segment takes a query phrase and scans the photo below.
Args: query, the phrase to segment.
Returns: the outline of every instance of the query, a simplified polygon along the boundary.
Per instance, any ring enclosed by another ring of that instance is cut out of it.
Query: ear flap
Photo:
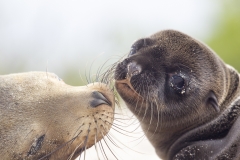
[[[221,111],[220,110],[220,108],[218,104],[218,101],[214,92],[211,91],[208,96],[207,101],[207,105],[208,105],[212,106],[215,110],[217,112]]]

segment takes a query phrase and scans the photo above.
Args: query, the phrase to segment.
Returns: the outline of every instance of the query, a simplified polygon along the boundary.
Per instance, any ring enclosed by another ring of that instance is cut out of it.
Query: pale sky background
[[[141,0],[121,1],[110,1],[105,0],[97,1],[69,0],[71,1],[55,0],[23,0],[19,1],[7,0],[0,0],[0,56],[2,57],[0,61],[0,73],[6,73],[19,71],[44,70],[47,69],[61,76],[62,73],[67,71],[69,65],[75,68],[81,69],[85,67],[87,62],[93,60],[97,55],[101,55],[98,59],[100,65],[104,62],[111,56],[121,56],[129,51],[131,44],[136,40],[142,37],[148,36],[162,29],[176,29],[184,32],[202,40],[205,40],[214,28],[219,8],[218,1],[216,0],[209,1],[205,0],[198,1],[194,0],[170,0],[166,1],[160,0],[155,0],[145,1]]]
[[[114,1],[107,0],[95,1],[71,0],[67,1],[59,0],[23,0],[19,1],[7,0],[0,0],[0,74],[5,74],[15,72],[21,72],[38,70],[43,71],[47,70],[56,73],[61,77],[72,68],[76,69],[76,76],[78,74],[77,70],[84,71],[88,63],[94,63],[93,70],[99,67],[108,59],[116,61],[116,57],[122,56],[128,52],[132,43],[136,40],[143,37],[148,36],[160,30],[167,29],[174,29],[179,30],[203,41],[207,39],[219,21],[218,17],[221,7],[218,0],[180,0],[150,0],[146,1],[140,0],[123,1],[118,0]],[[141,152],[141,154],[124,147],[120,149],[113,147],[115,155],[118,155],[118,159],[125,160],[137,159],[140,160],[149,159],[153,160],[158,158],[155,154],[153,149],[146,139],[135,146],[130,137],[115,134],[117,139],[136,151]],[[87,160],[93,160],[97,158],[95,149],[89,149],[86,155]],[[109,159],[115,159],[108,150],[106,146],[105,148]]]

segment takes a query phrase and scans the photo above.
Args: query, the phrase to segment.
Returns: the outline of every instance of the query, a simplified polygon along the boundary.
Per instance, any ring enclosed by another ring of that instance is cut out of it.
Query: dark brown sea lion
[[[74,159],[82,153],[86,149],[90,147],[103,138],[108,132],[113,121],[115,103],[113,94],[105,84],[97,83],[76,87],[67,85],[54,74],[42,72],[30,72],[28,73],[12,74],[0,76],[0,159],[8,160],[9,159],[42,159],[61,160]]]
[[[140,39],[133,44],[128,57],[118,64],[115,71],[115,85],[118,92],[125,102],[128,107],[135,115],[138,119],[145,134],[154,147],[159,157],[165,160],[178,159],[196,159],[200,160],[207,159],[240,159],[240,86],[239,81],[240,77],[237,71],[223,62],[214,52],[205,45],[187,35],[177,31],[171,30],[167,30],[156,33],[148,38]]]

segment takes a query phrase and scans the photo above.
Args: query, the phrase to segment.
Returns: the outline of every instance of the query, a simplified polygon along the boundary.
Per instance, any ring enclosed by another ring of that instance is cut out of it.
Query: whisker
[[[67,160],[71,160],[77,149],[81,146],[83,142],[81,142],[74,150],[73,152]]]
[[[104,158],[108,159],[103,147],[103,146],[102,144],[100,140],[99,142],[101,151],[102,151],[104,159],[106,159]]]
[[[78,136],[81,135],[79,134],[83,132],[80,132],[77,136],[70,140],[63,144],[53,151],[44,156],[39,159],[40,160],[44,160],[42,159],[46,158],[55,152],[59,150],[65,146],[69,143],[75,140],[77,137]]]
[[[84,145],[85,146],[84,149],[84,160],[85,160],[86,155],[86,151],[88,139],[90,131],[90,128],[91,124],[89,124],[88,133],[85,140]]]
[[[116,159],[118,159],[114,153],[112,151],[106,142],[106,141],[102,132],[101,131],[103,138],[103,139],[106,145],[112,154]]]

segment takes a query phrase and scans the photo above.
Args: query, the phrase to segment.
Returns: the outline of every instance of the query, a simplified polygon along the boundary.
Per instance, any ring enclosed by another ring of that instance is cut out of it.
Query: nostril
[[[92,92],[92,97],[95,99],[91,100],[90,105],[92,107],[96,107],[102,104],[105,104],[111,106],[111,102],[101,93],[97,91],[93,91],[95,92]]]
[[[128,72],[127,73],[128,77],[130,77],[140,74],[142,70],[141,66],[139,65],[135,62],[130,62],[127,67]]]

